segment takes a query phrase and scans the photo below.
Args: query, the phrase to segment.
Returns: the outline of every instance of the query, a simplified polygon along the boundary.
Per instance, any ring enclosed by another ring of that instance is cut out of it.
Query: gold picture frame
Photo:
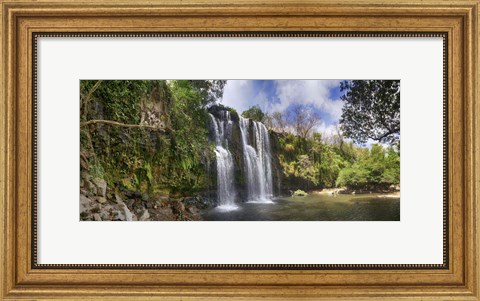
[[[399,1],[392,3],[371,0],[363,1],[264,1],[260,3],[248,0],[194,1],[108,1],[104,2],[63,0],[52,1],[20,1],[2,1],[1,95],[0,156],[1,213],[2,299],[11,299],[147,299],[210,299],[231,298],[256,300],[260,298],[281,299],[372,299],[397,300],[401,298],[433,300],[480,300],[479,272],[478,221],[479,143],[478,139],[479,89],[478,77],[479,1]],[[161,34],[179,36],[281,36],[289,33],[295,36],[321,35],[326,36],[444,36],[445,103],[444,156],[449,157],[444,162],[444,243],[444,263],[440,265],[316,265],[175,265],[169,266],[147,265],[122,266],[105,264],[86,266],[64,265],[40,265],[36,263],[36,125],[36,37],[41,36],[159,36]]]

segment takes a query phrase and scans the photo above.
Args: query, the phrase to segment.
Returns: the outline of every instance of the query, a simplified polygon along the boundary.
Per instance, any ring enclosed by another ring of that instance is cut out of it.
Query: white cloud
[[[263,110],[267,104],[267,96],[263,90],[257,93],[255,92],[253,82],[252,80],[229,80],[225,86],[223,96],[221,103],[224,105],[231,107],[235,109],[240,113],[246,110],[252,106],[258,104]]]
[[[388,149],[389,145],[390,144],[381,143],[372,139],[369,138],[366,142],[365,145],[368,149],[371,149],[372,145],[375,144],[382,146],[382,148],[387,149]]]
[[[228,80],[224,90],[223,97],[221,103],[225,105],[236,109],[240,113],[254,105],[259,105],[263,111],[270,112],[278,111],[283,112],[292,104],[300,104],[311,105],[330,116],[330,120],[337,123],[341,115],[343,103],[338,99],[330,99],[330,90],[339,86],[340,81],[336,80],[274,80],[274,91],[266,91],[255,89],[254,81],[250,80]]]
[[[314,131],[322,134],[323,136],[327,137],[331,137],[337,134],[337,124],[327,124],[323,121],[321,121],[320,125],[317,126],[314,130]]]
[[[340,81],[336,80],[278,80],[276,83],[276,95],[279,102],[270,104],[269,111],[283,111],[291,105],[295,103],[308,105],[312,105],[322,111],[329,114],[334,121],[340,119],[343,103],[339,100],[330,99],[330,91],[331,89],[339,86]]]

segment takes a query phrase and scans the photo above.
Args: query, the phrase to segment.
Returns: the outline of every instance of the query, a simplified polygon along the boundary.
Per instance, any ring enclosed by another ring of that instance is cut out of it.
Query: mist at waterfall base
[[[262,123],[238,116],[238,122],[233,122],[231,113],[227,110],[223,110],[214,115],[210,114],[211,137],[215,144],[216,168],[216,206],[204,212],[202,217],[206,220],[227,221],[302,221],[317,220],[360,221],[379,220],[394,221],[400,220],[400,199],[395,197],[385,198],[380,194],[358,195],[324,195],[312,194],[305,197],[290,197],[280,196],[274,197],[272,170],[272,156],[270,140],[268,131]],[[232,135],[235,130],[240,131],[241,159],[234,160]],[[240,170],[243,177],[242,183],[236,183],[235,175]]]

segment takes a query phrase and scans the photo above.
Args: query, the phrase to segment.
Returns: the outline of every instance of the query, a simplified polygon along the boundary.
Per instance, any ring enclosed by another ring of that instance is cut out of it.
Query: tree
[[[299,155],[296,162],[295,163],[295,176],[302,178],[314,184],[314,185],[318,185],[318,178],[317,171],[312,161],[308,155]]]
[[[225,85],[227,81],[225,80],[189,80],[191,87],[198,90],[205,106],[216,101],[222,98]]]
[[[395,144],[399,141],[400,135],[400,80],[355,80],[353,81],[342,81],[340,87],[341,91],[345,91],[345,93],[341,98],[345,103],[343,107],[340,122],[342,130],[345,136],[352,139],[358,143],[364,144],[370,139],[383,143]]]
[[[308,137],[312,129],[316,126],[320,124],[320,117],[313,111],[305,105],[298,104],[293,107],[292,112],[293,116],[292,117],[292,124],[294,128],[297,135],[305,139]]]
[[[285,114],[277,111],[272,113],[268,116],[268,120],[269,120],[271,124],[270,127],[276,131],[282,133],[286,132],[288,126],[288,122]]]
[[[391,185],[396,185],[400,183],[400,158],[398,153],[391,146],[386,150],[381,146],[377,144],[373,144],[370,150],[363,148],[364,153],[360,156],[359,160],[348,167],[341,170],[338,176],[336,183],[337,187],[346,187],[350,189],[368,190],[372,191],[379,190],[388,190]]]
[[[82,80],[80,83],[80,107],[81,127],[100,124],[129,128],[147,128],[153,130],[163,131],[163,128],[140,124],[140,111],[141,103],[150,91],[152,82],[140,80],[100,80],[96,81],[88,80]],[[96,110],[91,109],[95,104]]]
[[[241,114],[244,118],[248,118],[254,120],[254,121],[263,122],[265,117],[265,113],[263,113],[261,109],[258,105],[255,105],[246,110]]]

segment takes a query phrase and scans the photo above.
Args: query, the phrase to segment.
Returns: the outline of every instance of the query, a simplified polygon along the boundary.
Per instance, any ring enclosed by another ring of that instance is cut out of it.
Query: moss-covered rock
[[[300,190],[296,190],[293,194],[293,196],[306,196],[309,194],[305,192],[306,191]]]

